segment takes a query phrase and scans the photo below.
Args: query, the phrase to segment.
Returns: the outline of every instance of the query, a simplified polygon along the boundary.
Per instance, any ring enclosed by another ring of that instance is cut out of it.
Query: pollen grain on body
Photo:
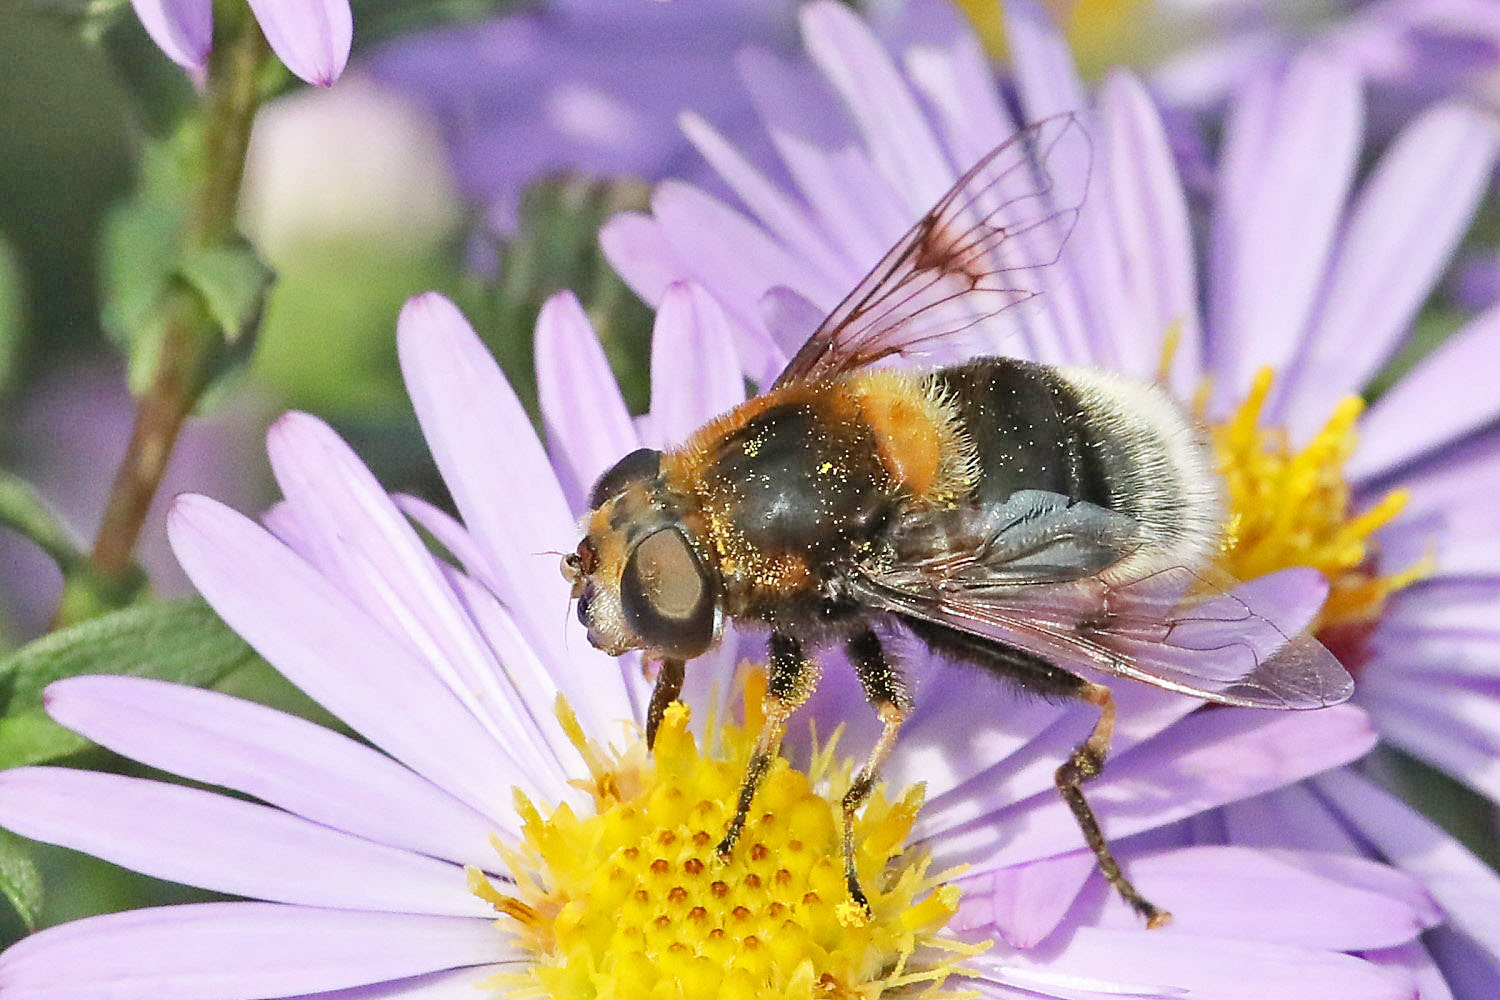
[[[1315,628],[1321,630],[1363,625],[1376,620],[1389,596],[1426,574],[1423,563],[1386,576],[1376,572],[1373,536],[1398,516],[1408,500],[1404,491],[1394,490],[1363,511],[1353,511],[1352,494],[1344,470],[1357,445],[1356,424],[1364,405],[1358,397],[1347,397],[1336,406],[1326,425],[1301,448],[1294,447],[1283,430],[1262,426],[1260,417],[1275,380],[1270,369],[1259,372],[1247,398],[1227,420],[1212,429],[1212,439],[1226,487],[1229,513],[1221,565],[1239,579],[1250,579],[1291,566],[1310,566],[1324,573],[1331,589]]]
[[[941,933],[958,908],[960,890],[945,882],[957,873],[931,873],[925,853],[905,847],[922,800],[920,787],[892,801],[877,792],[858,825],[860,876],[871,897],[869,914],[848,900],[843,876],[838,805],[828,786],[847,780],[851,765],[835,756],[836,741],[815,753],[806,774],[778,759],[766,779],[739,844],[727,861],[715,855],[759,726],[758,692],[764,675],[752,673],[747,689],[745,726],[708,721],[703,749],[687,728],[690,712],[680,703],[667,709],[650,756],[638,738],[623,753],[589,741],[561,702],[558,714],[591,773],[580,785],[592,797],[591,811],[542,807],[517,794],[524,835],[519,846],[496,845],[515,884],[497,882],[471,869],[470,888],[500,912],[498,927],[514,935],[532,959],[524,971],[503,974],[484,985],[508,996],[624,1000],[799,998],[954,998],[974,995],[952,987],[963,960],[986,947],[958,942]]]

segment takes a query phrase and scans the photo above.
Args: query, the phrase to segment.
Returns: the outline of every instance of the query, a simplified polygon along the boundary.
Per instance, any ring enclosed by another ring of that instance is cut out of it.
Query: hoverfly
[[[1228,705],[1299,709],[1337,704],[1352,694],[1351,677],[1321,645],[1257,605],[1257,589],[1219,580],[1209,568],[1222,540],[1223,502],[1210,451],[1183,411],[1159,387],[1097,370],[989,356],[926,371],[874,365],[976,327],[1034,295],[1015,281],[1058,260],[1083,203],[1062,204],[1052,160],[1061,141],[1088,141],[1075,115],[1035,122],[981,159],[886,255],[815,330],[768,390],[703,426],[677,449],[632,451],[602,475],[592,489],[581,542],[562,562],[591,643],[614,656],[638,648],[661,663],[646,723],[649,744],[667,705],[680,693],[686,662],[716,645],[726,620],[770,629],[765,721],[719,852],[731,853],[793,711],[808,698],[818,675],[810,650],[842,642],[884,729],[843,799],[845,872],[851,898],[868,907],[853,864],[853,821],[913,704],[881,633],[903,628],[942,657],[979,666],[1029,692],[1096,705],[1098,723],[1056,771],[1056,783],[1111,885],[1153,927],[1168,919],[1121,872],[1080,787],[1103,769],[1116,715],[1109,687],[1074,672],[1074,663]]]

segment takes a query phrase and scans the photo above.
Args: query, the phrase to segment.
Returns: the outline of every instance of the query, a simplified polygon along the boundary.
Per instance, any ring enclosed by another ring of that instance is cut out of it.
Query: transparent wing
[[[1086,131],[1073,113],[1046,118],[1023,129],[981,159],[889,252],[819,326],[777,379],[775,385],[837,375],[897,354],[905,355],[936,341],[968,330],[1035,296],[1027,273],[1058,261],[1085,199],[1091,148]],[[1058,178],[1064,173],[1052,166],[1065,160],[1084,162],[1085,169],[1066,173],[1083,179],[1070,191]]]
[[[1341,703],[1351,696],[1354,682],[1335,657],[1305,631],[1321,602],[1321,578],[1312,570],[1288,570],[1242,584],[1214,573],[1175,567],[1126,583],[1107,584],[1097,575],[1067,582],[1017,586],[968,581],[955,582],[951,574],[921,574],[906,567],[865,575],[857,584],[866,600],[889,611],[941,624],[1022,648],[1064,667],[1080,663],[1110,673],[1223,704],[1280,709],[1314,709]]]

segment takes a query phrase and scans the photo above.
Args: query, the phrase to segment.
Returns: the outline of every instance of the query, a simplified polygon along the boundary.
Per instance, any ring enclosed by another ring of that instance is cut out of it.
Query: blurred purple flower
[[[257,801],[157,781],[57,768],[26,768],[0,773],[0,822],[10,829],[168,879],[250,899],[102,915],[40,932],[0,954],[0,986],[8,1000],[247,1000],[349,989],[348,997],[461,997],[496,974],[525,975],[535,956],[518,921],[497,915],[466,883],[464,865],[499,874],[491,834],[515,850],[523,833],[511,786],[545,808],[572,802],[571,824],[587,820],[590,777],[551,711],[563,695],[588,734],[640,715],[649,689],[637,665],[592,651],[568,611],[567,590],[545,548],[571,548],[581,485],[637,443],[674,441],[744,395],[729,320],[701,287],[667,288],[657,320],[652,397],[663,402],[643,423],[629,418],[598,342],[572,296],[554,297],[537,323],[538,375],[551,458],[497,367],[452,304],[431,293],[408,304],[398,330],[403,366],[416,410],[464,524],[413,498],[390,498],[328,426],[294,413],[272,428],[270,456],[286,499],[259,525],[202,496],[179,499],[170,524],[175,547],[193,581],[225,619],[286,675],[370,744],[219,693],[124,677],[77,677],[48,688],[48,709],[57,719],[130,758]],[[1272,792],[1363,755],[1374,739],[1363,712],[1347,706],[1314,713],[1194,712],[1197,701],[1135,684],[1123,690],[1116,759],[1091,796],[1114,837],[1124,837],[1123,862],[1177,914],[1171,929],[1150,932],[1103,888],[1069,813],[1052,788],[1052,769],[1089,722],[1077,709],[1023,700],[922,659],[913,664],[924,695],[890,777],[926,782],[927,803],[913,832],[940,864],[968,863],[962,904],[945,937],[959,945],[1002,934],[993,949],[963,958],[963,985],[988,998],[1164,997],[1397,1000],[1414,996],[1414,971],[1383,959],[1389,949],[1419,950],[1418,935],[1443,917],[1413,877],[1342,850],[1171,845],[1169,824],[1209,809]],[[848,672],[832,671],[812,710],[828,724],[869,715]],[[730,680],[734,640],[692,666],[696,688]],[[458,565],[434,558],[408,517],[436,538]],[[1405,807],[1387,802],[1380,811],[1399,824]],[[791,936],[780,954],[804,958]]]
[[[1055,363],[1094,363],[1148,379],[1158,371],[1168,339],[1176,343],[1166,381],[1185,401],[1208,384],[1207,418],[1220,421],[1240,412],[1264,368],[1277,377],[1258,418],[1268,434],[1303,444],[1393,356],[1450,259],[1488,184],[1500,139],[1492,117],[1456,103],[1435,105],[1406,127],[1354,192],[1364,115],[1359,74],[1344,60],[1306,52],[1284,68],[1261,67],[1231,106],[1216,182],[1208,260],[1199,262],[1184,196],[1158,111],[1134,76],[1113,72],[1091,102],[1063,43],[1038,5],[1017,1],[1008,7],[1016,91],[1026,121],[1083,107],[1094,144],[1088,199],[1061,261],[1039,279],[1045,305],[1000,316],[974,346]],[[887,55],[870,29],[838,4],[815,3],[803,11],[805,45],[838,97],[823,119],[843,113],[862,138],[857,146],[819,144],[787,110],[817,95],[802,87],[794,94],[771,73],[749,78],[767,129],[795,180],[787,190],[756,171],[715,128],[691,116],[684,129],[744,208],[671,180],[655,189],[651,214],[619,215],[601,233],[607,257],[638,293],[653,303],[677,280],[699,281],[720,300],[742,334],[736,353],[754,380],[767,379],[810,328],[787,320],[786,300],[805,299],[802,320],[823,316],[966,166],[1016,129],[977,43],[960,28]],[[1500,346],[1500,308],[1473,319],[1362,415],[1346,472],[1356,512],[1400,489],[1410,497],[1403,515],[1380,533],[1368,572],[1391,574],[1424,564],[1425,578],[1390,597],[1376,621],[1333,637],[1360,681],[1357,692],[1386,739],[1500,801],[1500,716],[1490,710],[1499,685],[1500,527],[1489,492],[1500,487],[1500,401],[1490,384]],[[1472,931],[1483,939],[1492,989],[1500,978],[1500,927],[1483,920]],[[1374,809],[1350,814],[1363,839],[1379,844]],[[1078,176],[1086,163],[1053,162],[1054,177]],[[1492,875],[1476,890],[1499,900]],[[780,309],[765,309],[766,294],[779,288]]]
[[[697,0],[688,3],[653,0],[552,0],[535,9],[505,15],[474,25],[444,28],[394,41],[371,55],[365,64],[376,79],[426,102],[444,124],[450,157],[465,194],[486,208],[492,229],[503,234],[513,227],[519,194],[530,183],[552,173],[575,171],[598,177],[633,177],[651,181],[686,173],[706,176],[677,128],[678,115],[689,108],[750,143],[753,112],[739,89],[727,83],[726,69],[746,47],[786,53],[795,46],[795,0]]]
[[[247,0],[272,50],[291,71],[306,82],[329,87],[343,71],[352,45],[353,23],[349,0]],[[183,67],[199,83],[203,82],[212,45],[213,27],[213,0],[131,0],[132,6],[152,39],[172,61]]]

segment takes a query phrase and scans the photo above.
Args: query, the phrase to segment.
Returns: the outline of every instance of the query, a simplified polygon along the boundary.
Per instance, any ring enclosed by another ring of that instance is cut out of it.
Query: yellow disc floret
[[[507,995],[576,1000],[664,1000],[782,998],[958,997],[944,986],[963,957],[979,950],[939,934],[958,908],[959,890],[943,882],[955,873],[930,874],[926,855],[905,845],[923,797],[919,786],[893,801],[876,792],[857,826],[859,875],[871,901],[869,914],[849,900],[844,881],[838,806],[826,795],[832,782],[848,782],[849,764],[836,761],[833,744],[816,753],[807,774],[778,759],[764,781],[737,847],[726,861],[716,856],[760,722],[754,674],[747,693],[746,726],[709,724],[704,751],[687,728],[689,711],[679,703],[666,711],[651,755],[637,737],[625,751],[605,750],[585,737],[564,704],[558,714],[589,768],[590,814],[562,805],[547,810],[517,794],[524,839],[516,848],[496,844],[515,884],[500,883],[471,870],[469,886],[503,913],[499,925],[516,936],[533,959],[526,971],[502,975],[486,985]]]
[[[1300,449],[1293,447],[1284,431],[1262,427],[1259,420],[1274,380],[1271,371],[1260,371],[1246,400],[1229,419],[1212,430],[1212,438],[1226,489],[1229,513],[1221,565],[1233,575],[1245,580],[1288,567],[1307,566],[1320,570],[1330,582],[1330,594],[1316,625],[1320,629],[1369,623],[1378,617],[1388,596],[1422,576],[1427,569],[1421,565],[1384,577],[1375,572],[1371,537],[1398,515],[1408,501],[1404,491],[1392,491],[1361,513],[1352,512],[1351,490],[1343,471],[1357,444],[1356,423],[1364,404],[1355,396],[1338,403],[1325,427]]]

